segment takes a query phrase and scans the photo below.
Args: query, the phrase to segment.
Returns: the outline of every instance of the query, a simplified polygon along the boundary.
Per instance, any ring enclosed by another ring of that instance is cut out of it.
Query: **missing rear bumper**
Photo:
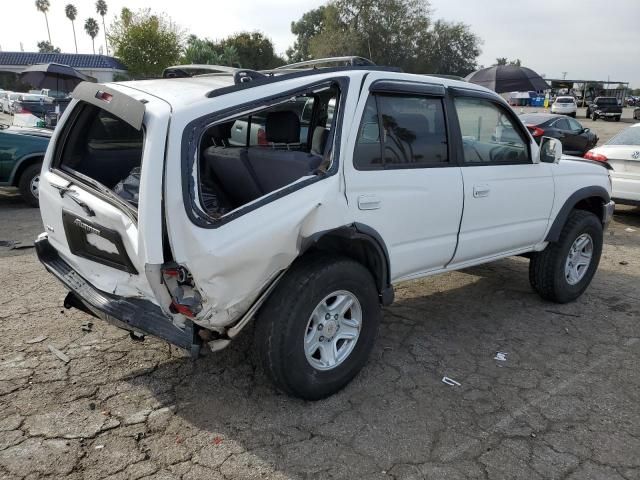
[[[65,285],[70,292],[65,299],[64,306],[68,308],[76,308],[108,322],[118,327],[140,335],[149,335],[157,337],[186,350],[194,357],[198,356],[201,342],[197,334],[197,328],[191,321],[185,321],[185,327],[181,329],[174,325],[170,318],[166,317],[159,307],[151,302],[143,299],[120,297],[98,290],[82,277],[63,260],[49,242],[47,236],[44,234],[39,236],[35,243],[36,251],[39,259],[46,269]]]

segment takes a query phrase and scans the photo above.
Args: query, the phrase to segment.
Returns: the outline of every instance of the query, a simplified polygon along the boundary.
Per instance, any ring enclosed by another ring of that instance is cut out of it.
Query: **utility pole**
[[[563,80],[565,80],[568,72],[561,72],[563,76]]]

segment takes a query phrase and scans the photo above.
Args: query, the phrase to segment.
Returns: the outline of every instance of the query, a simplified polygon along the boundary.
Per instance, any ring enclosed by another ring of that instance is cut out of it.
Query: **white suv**
[[[303,67],[267,72],[241,71],[189,78],[79,85],[50,142],[40,179],[40,204],[45,231],[36,242],[39,259],[70,291],[64,303],[129,330],[136,339],[150,333],[197,354],[202,345],[217,350],[226,346],[255,317],[255,343],[268,375],[282,391],[311,400],[326,397],[346,385],[366,363],[381,321],[381,306],[394,302],[394,284],[520,254],[530,258],[530,283],[543,298],[557,302],[571,302],[585,291],[597,268],[603,244],[603,231],[613,212],[608,171],[596,162],[561,157],[560,142],[545,138],[540,148],[508,105],[496,93],[465,82],[399,72],[375,66],[349,66],[311,69]],[[250,128],[254,116],[264,124],[264,142],[247,133],[243,146],[230,143],[237,120]],[[301,137],[300,100],[314,103],[306,136]]]
[[[555,100],[551,108],[551,112],[555,114],[562,114],[571,116],[575,119],[577,111],[577,106],[575,98],[570,96],[558,96]]]

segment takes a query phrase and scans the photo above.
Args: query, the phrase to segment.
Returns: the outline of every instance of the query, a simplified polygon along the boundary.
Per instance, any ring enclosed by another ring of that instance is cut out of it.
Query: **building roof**
[[[26,66],[45,63],[56,63],[68,65],[74,68],[87,69],[95,69],[102,68],[120,70],[127,70],[126,66],[115,58],[103,55],[85,54],[51,53],[23,52],[0,52],[0,66],[6,66],[11,65],[13,66],[22,65]]]

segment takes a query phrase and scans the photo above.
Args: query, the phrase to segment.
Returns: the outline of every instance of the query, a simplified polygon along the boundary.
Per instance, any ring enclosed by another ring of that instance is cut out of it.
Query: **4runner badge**
[[[632,159],[636,159],[634,160],[640,159],[640,151],[634,151],[631,155]]]
[[[99,236],[100,236],[101,231],[83,222],[79,219],[75,219],[74,222],[75,225],[84,230],[88,233],[93,233]]]

